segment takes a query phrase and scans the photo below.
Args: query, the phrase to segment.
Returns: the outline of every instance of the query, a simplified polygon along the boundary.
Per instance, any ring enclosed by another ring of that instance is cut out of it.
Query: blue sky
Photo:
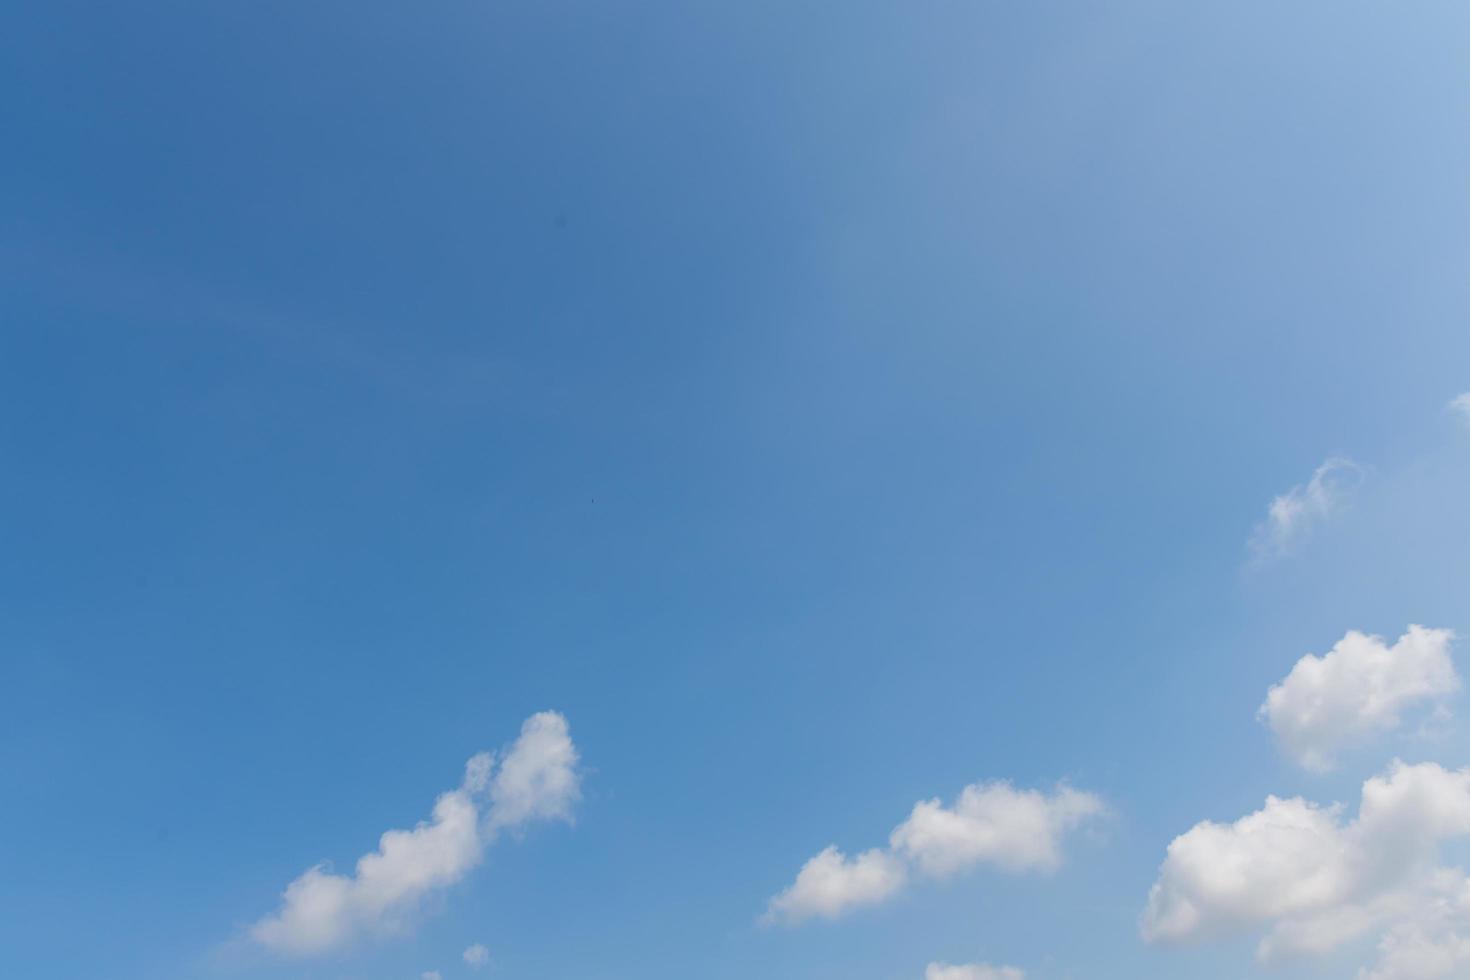
[[[1470,387],[1470,10],[1449,2],[911,4],[367,2],[9,4],[0,38],[0,505],[0,972],[22,978],[441,979],[1097,980],[1456,976],[1470,911],[1461,894],[1470,808],[1460,675],[1470,626],[1470,416],[1450,404]],[[263,925],[302,909],[282,892],[316,867],[336,894],[287,941]],[[1322,948],[1275,955],[1280,938],[1315,929]],[[842,852],[825,879],[803,874],[830,845]]]

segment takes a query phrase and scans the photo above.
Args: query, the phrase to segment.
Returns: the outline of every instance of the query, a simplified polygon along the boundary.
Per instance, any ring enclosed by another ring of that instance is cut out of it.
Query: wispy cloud
[[[1459,395],[1450,401],[1448,405],[1449,410],[1456,414],[1467,426],[1470,426],[1470,392],[1466,392]]]
[[[1351,494],[1363,481],[1364,468],[1346,457],[1330,457],[1316,469],[1307,483],[1295,486],[1271,501],[1265,519],[1255,528],[1249,544],[1257,561],[1265,561],[1289,554],[1316,529],[1339,513],[1345,506]]]
[[[982,963],[954,965],[936,962],[928,965],[925,974],[925,980],[1025,980],[1025,973],[1018,968],[1007,966],[994,966]]]

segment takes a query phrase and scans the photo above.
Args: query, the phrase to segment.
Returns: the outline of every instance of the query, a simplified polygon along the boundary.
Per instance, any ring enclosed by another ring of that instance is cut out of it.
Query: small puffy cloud
[[[421,974],[420,980],[442,980],[442,974],[438,971],[426,971]]]
[[[1282,682],[1271,687],[1258,715],[1270,727],[1283,751],[1304,768],[1319,772],[1332,769],[1336,753],[1375,734],[1390,732],[1400,725],[1404,711],[1432,702],[1441,702],[1460,689],[1460,681],[1450,654],[1453,631],[1412,625],[1391,647],[1381,638],[1350,630],[1325,656],[1305,655]]]
[[[1007,966],[993,966],[986,964],[974,964],[952,965],[935,962],[928,965],[925,972],[925,980],[1024,980],[1025,976],[1024,972],[1018,968]]]
[[[494,758],[486,752],[469,759],[461,786],[438,797],[429,820],[420,822],[411,830],[389,830],[381,836],[377,850],[360,857],[352,875],[334,873],[324,864],[311,868],[285,887],[280,910],[252,925],[248,934],[256,943],[278,954],[298,956],[318,954],[337,949],[364,935],[384,935],[402,931],[419,911],[424,899],[458,882],[481,862],[485,849],[501,828],[518,826],[533,819],[567,819],[580,791],[575,764],[577,759],[563,716],[548,712],[531,717],[492,778]]]
[[[792,924],[814,917],[834,919],[853,909],[882,902],[897,892],[906,881],[906,868],[901,861],[881,850],[869,850],[850,860],[834,846],[830,846],[805,863],[792,885],[770,901],[767,916],[768,921],[780,920]]]
[[[520,736],[506,756],[489,784],[490,805],[489,824],[492,829],[513,826],[534,819],[572,821],[572,807],[580,800],[580,780],[577,769],[578,753],[570,738],[566,719],[556,712],[542,712],[531,717],[523,725]]]
[[[1171,842],[1141,921],[1142,935],[1150,942],[1180,943],[1263,931],[1256,953],[1262,962],[1333,952],[1349,942],[1375,933],[1380,936],[1378,963],[1359,972],[1360,980],[1436,980],[1454,975],[1470,948],[1470,903],[1463,871],[1436,866],[1440,843],[1470,835],[1470,770],[1450,771],[1432,763],[1411,765],[1395,762],[1387,773],[1364,782],[1357,818],[1346,820],[1341,806],[1322,806],[1299,799],[1268,798],[1263,808],[1228,825],[1204,821]]]
[[[1030,790],[1017,790],[1005,782],[977,783],[965,788],[951,808],[936,799],[917,803],[908,818],[891,832],[889,849],[871,849],[850,859],[833,845],[807,861],[790,887],[771,899],[764,919],[794,924],[809,918],[835,919],[854,909],[878,904],[896,895],[908,881],[911,869],[929,877],[945,877],[986,864],[1005,871],[1052,870],[1062,864],[1061,840],[1070,831],[1103,812],[1103,804],[1096,796],[1061,785],[1051,794]]]
[[[894,830],[889,841],[894,851],[904,855],[926,874],[943,878],[985,862],[1006,871],[1051,870],[1061,865],[1061,839],[1068,832],[1104,810],[1098,797],[1063,786],[1050,795],[1034,790],[1018,790],[1003,782],[974,784],[965,788],[952,807],[946,807],[937,799],[917,803],[908,819]]]
[[[1320,465],[1306,484],[1296,486],[1273,499],[1269,506],[1266,519],[1256,527],[1251,539],[1251,547],[1258,561],[1287,555],[1317,527],[1331,518],[1345,506],[1348,496],[1362,482],[1363,470],[1357,463],[1342,457],[1331,457]]]
[[[473,968],[478,968],[487,964],[489,960],[489,951],[484,945],[477,943],[467,947],[463,954],[463,961]]]
[[[1448,406],[1449,409],[1457,415],[1465,424],[1470,425],[1470,392],[1465,392],[1452,399]]]

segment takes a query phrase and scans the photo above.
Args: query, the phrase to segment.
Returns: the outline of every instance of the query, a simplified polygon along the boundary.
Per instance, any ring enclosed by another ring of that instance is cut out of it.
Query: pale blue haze
[[[7,3],[0,33],[0,975],[28,980],[407,980],[470,977],[460,952],[485,943],[495,980],[919,980],[929,961],[1015,963],[1033,980],[1224,980],[1352,976],[1364,951],[1264,971],[1246,938],[1176,950],[1145,945],[1137,923],[1168,841],[1202,819],[1234,820],[1272,793],[1344,801],[1392,755],[1470,763],[1470,735],[1453,727],[1429,749],[1405,733],[1319,777],[1283,761],[1254,715],[1270,683],[1353,628],[1395,637],[1412,621],[1470,633],[1470,433],[1445,408],[1470,382],[1470,8],[1453,2],[595,3],[474,1]],[[587,768],[575,826],[535,826],[435,901],[411,933],[316,959],[290,960],[233,948],[292,878],[323,859],[345,869],[386,830],[423,820],[475,751],[502,747],[540,709],[564,712]],[[1093,790],[1112,808],[1051,876],[962,875],[832,923],[762,928],[765,905],[819,849],[879,847],[914,803],[990,778]],[[1248,543],[1268,504],[1337,453],[1368,471],[1352,504],[1286,557],[1254,565]]]

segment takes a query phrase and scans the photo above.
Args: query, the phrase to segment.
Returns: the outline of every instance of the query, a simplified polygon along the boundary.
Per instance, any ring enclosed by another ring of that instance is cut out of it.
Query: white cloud
[[[1448,406],[1450,410],[1458,414],[1466,424],[1470,424],[1470,392],[1465,392],[1452,399]]]
[[[524,723],[520,737],[504,759],[489,786],[491,804],[488,822],[492,828],[512,826],[534,819],[572,821],[572,807],[580,800],[580,781],[577,770],[578,753],[569,736],[567,723],[564,717],[554,712],[543,712],[533,716]]]
[[[1426,901],[1422,902],[1413,915],[1393,926],[1380,940],[1378,946],[1379,958],[1374,967],[1360,971],[1360,980],[1438,980],[1470,974],[1470,881],[1459,870],[1443,870],[1428,884]]]
[[[438,797],[430,821],[422,821],[411,830],[389,830],[381,836],[378,849],[358,859],[354,875],[335,874],[324,864],[311,868],[286,887],[280,910],[253,925],[248,933],[255,942],[284,955],[314,955],[344,946],[359,936],[392,934],[407,927],[426,898],[458,882],[482,860],[484,850],[500,829],[517,826],[532,819],[570,819],[570,808],[578,797],[577,754],[569,738],[564,717],[548,711],[529,718],[492,779],[493,757],[484,752],[469,759],[461,786]],[[489,802],[484,815],[480,805],[488,790]]]
[[[1171,842],[1141,921],[1142,935],[1150,942],[1186,942],[1263,930],[1256,954],[1264,962],[1332,952],[1351,940],[1380,933],[1378,964],[1359,973],[1360,980],[1435,980],[1452,975],[1470,947],[1470,903],[1463,871],[1437,866],[1439,843],[1470,834],[1470,769],[1452,772],[1432,763],[1411,765],[1395,762],[1385,774],[1364,782],[1357,819],[1346,821],[1341,806],[1324,807],[1299,799],[1268,798],[1263,808],[1228,825],[1204,821]]]
[[[1050,795],[1034,790],[1017,790],[1005,782],[974,784],[964,789],[952,808],[945,808],[938,799],[918,802],[907,820],[893,831],[890,840],[893,850],[904,855],[926,874],[943,878],[984,862],[1007,871],[1052,870],[1061,864],[1060,842],[1064,834],[1104,810],[1098,797],[1063,786]]]
[[[421,974],[420,980],[442,980],[442,974],[438,971],[426,971]]]
[[[378,851],[363,856],[357,863],[355,876],[333,874],[323,864],[310,869],[286,887],[280,912],[257,923],[250,932],[265,947],[289,954],[320,953],[348,942],[358,930],[393,931],[424,895],[454,883],[480,862],[483,850],[477,807],[469,790],[461,788],[441,795],[435,804],[431,821],[421,822],[412,830],[391,830],[382,835]]]
[[[892,830],[889,849],[870,849],[850,859],[832,845],[805,863],[791,886],[770,900],[764,920],[795,923],[812,917],[834,919],[854,909],[883,902],[898,893],[908,879],[910,867],[930,877],[946,877],[985,863],[1005,871],[1052,870],[1061,865],[1061,837],[1104,809],[1098,797],[1060,785],[1052,795],[1033,790],[1016,790],[1005,782],[976,783],[964,789],[952,807],[946,807],[937,799],[917,803],[908,819]]]
[[[793,924],[812,917],[834,919],[855,908],[879,903],[896,893],[906,881],[906,869],[902,862],[882,850],[869,850],[850,860],[834,846],[830,846],[805,863],[793,884],[769,902],[767,921],[780,920]]]
[[[1362,481],[1363,469],[1352,460],[1340,457],[1331,457],[1320,465],[1306,484],[1296,486],[1274,499],[1269,506],[1266,519],[1255,528],[1250,544],[1258,560],[1266,560],[1289,553],[1316,528],[1341,510],[1351,492]]]
[[[1025,976],[1023,971],[1015,967],[978,964],[951,965],[936,962],[928,965],[925,974],[925,980],[1024,980]]]
[[[1460,681],[1450,654],[1453,631],[1412,625],[1390,648],[1381,637],[1350,631],[1324,656],[1305,655],[1282,682],[1271,687],[1257,715],[1270,727],[1283,751],[1304,768],[1320,772],[1333,768],[1336,752],[1365,740],[1369,735],[1390,732],[1400,725],[1404,711],[1429,702],[1442,701],[1459,690]]]
[[[467,947],[463,954],[464,962],[474,968],[482,967],[489,962],[489,951],[484,945],[477,943]]]

